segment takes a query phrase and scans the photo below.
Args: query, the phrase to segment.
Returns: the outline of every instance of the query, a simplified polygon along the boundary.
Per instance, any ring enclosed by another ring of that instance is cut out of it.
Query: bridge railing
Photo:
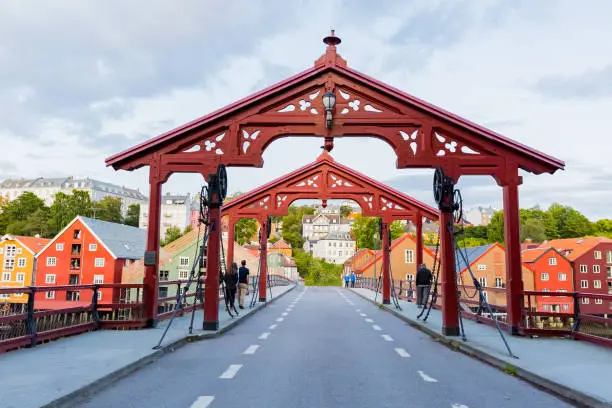
[[[143,298],[143,284],[96,284],[94,285],[65,285],[0,288],[0,353],[23,347],[32,347],[40,343],[84,332],[101,329],[136,329],[145,327]],[[178,303],[178,295],[188,281],[164,281],[159,283],[160,295],[158,302],[158,320],[164,320],[171,316]],[[179,316],[197,309],[203,309],[203,297],[194,305],[196,284],[193,284],[182,307],[178,314]],[[270,275],[269,282],[270,286],[285,286],[293,283],[284,276]],[[219,301],[224,299],[221,287],[219,293]],[[169,295],[170,288],[175,291]]]

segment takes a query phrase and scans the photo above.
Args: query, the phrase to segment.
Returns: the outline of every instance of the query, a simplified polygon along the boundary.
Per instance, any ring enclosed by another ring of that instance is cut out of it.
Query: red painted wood
[[[503,187],[504,215],[504,225],[506,268],[506,273],[507,285],[506,289],[507,307],[508,313],[507,318],[512,334],[519,334],[521,322],[521,314],[523,307],[523,289],[520,234],[518,226],[520,225],[520,218],[518,196],[518,181],[514,181]],[[517,172],[514,176],[518,177]]]
[[[441,260],[441,288],[443,300],[442,311],[442,328],[443,334],[458,336],[459,332],[458,305],[457,292],[457,280],[455,270],[455,251],[451,234],[446,227],[453,222],[452,214],[442,212],[440,218],[440,238]]]
[[[219,326],[219,311],[218,300],[220,283],[219,278],[221,220],[219,208],[210,208],[209,213],[209,221],[211,225],[209,232],[207,251],[207,260],[204,302],[204,330],[217,330]],[[213,197],[213,201],[217,198]]]
[[[150,190],[148,211],[149,213],[148,219],[147,242],[146,251],[155,252],[156,264],[145,266],[145,273],[143,281],[143,292],[144,314],[147,327],[152,327],[156,325],[156,318],[158,306],[158,275],[159,255],[161,207],[162,184],[160,181],[155,166],[151,166],[150,173]]]
[[[423,240],[422,225],[423,221],[421,213],[417,211],[417,214],[414,220],[416,225],[416,264],[420,266],[423,262]]]
[[[233,261],[234,263],[234,247],[233,242],[234,244],[235,230],[235,220],[231,217],[229,217],[228,224],[228,236],[227,259],[226,261],[227,265],[227,269],[228,271]]]
[[[383,222],[382,229],[382,247],[383,251],[382,268],[383,279],[382,298],[383,304],[390,304],[390,281],[391,277],[390,264],[390,235],[389,224]]]
[[[260,221],[260,257],[259,280],[259,302],[266,302],[267,276],[267,246],[268,240],[266,231],[268,227],[268,222],[267,217]]]

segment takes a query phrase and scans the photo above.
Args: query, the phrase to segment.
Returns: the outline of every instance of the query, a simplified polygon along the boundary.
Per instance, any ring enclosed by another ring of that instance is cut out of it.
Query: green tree
[[[405,234],[405,228],[403,224],[399,221],[398,222],[397,220],[392,222],[390,226],[391,238],[393,240],[398,238]]]
[[[27,235],[32,236],[39,234],[41,237],[50,238],[54,235],[49,227],[50,211],[48,207],[45,207],[38,210],[34,213],[29,216],[27,220],[27,227],[28,231]]]
[[[544,225],[535,219],[529,219],[521,223],[520,232],[520,237],[521,241],[525,241],[526,239],[530,239],[535,242],[544,242],[547,238]]]
[[[360,215],[355,218],[352,228],[352,232],[357,243],[357,248],[381,249],[381,238],[379,235],[379,217],[364,217]],[[401,237],[406,230],[400,221],[393,221],[390,226],[391,239],[395,239]]]
[[[54,234],[60,231],[77,216],[82,216],[91,217],[93,204],[87,191],[72,190],[72,194],[67,194],[60,192],[55,195],[55,199],[50,208],[50,214],[49,225],[50,229]]]
[[[102,200],[92,203],[92,211],[94,218],[109,222],[117,223],[121,223],[122,219],[121,209],[122,205],[122,201],[120,197],[105,196]]]
[[[464,247],[473,247],[486,245],[489,243],[487,239],[475,237],[462,237],[464,238],[459,238],[457,241],[459,246],[463,248]]]
[[[17,221],[25,221],[29,216],[38,210],[46,207],[44,201],[31,192],[25,192],[18,197],[18,198],[7,203],[4,207],[2,212],[7,216],[7,225]]]
[[[352,207],[347,205],[341,205],[340,210],[340,214],[341,218],[344,218],[351,214],[353,211]]]
[[[604,236],[610,238],[612,238],[612,220],[608,219],[601,219],[594,223],[593,224],[593,235],[600,236]]]
[[[568,206],[563,206],[557,203],[554,203],[549,207],[548,212],[554,221],[555,226],[558,233],[558,238],[573,238],[585,236],[591,234],[593,231],[593,225],[585,216],[576,210]]]
[[[180,228],[176,226],[172,226],[167,228],[165,235],[165,239],[161,242],[160,243],[161,246],[165,246],[181,237],[183,235],[181,232]]]
[[[189,226],[186,226],[183,232],[183,236],[184,235],[192,231],[193,229],[192,225],[187,225]]]
[[[282,218],[282,233],[283,239],[291,245],[294,250],[303,247],[305,240],[302,235],[302,219],[304,215],[310,215],[314,214],[314,208],[307,206],[290,206],[288,210],[288,214]]]
[[[128,206],[128,208],[124,222],[127,225],[137,227],[139,226],[140,208],[140,204],[132,204]]]
[[[258,224],[257,220],[248,218],[241,218],[236,222],[235,227],[235,231],[234,240],[240,245],[250,242],[252,237],[257,233],[258,228]]]
[[[487,227],[487,235],[489,242],[497,242],[504,243],[504,222],[503,211],[497,211],[493,216],[490,221]]]

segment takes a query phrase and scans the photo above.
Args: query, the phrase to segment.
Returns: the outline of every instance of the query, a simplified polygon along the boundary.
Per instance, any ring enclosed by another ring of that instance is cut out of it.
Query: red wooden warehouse
[[[146,240],[146,231],[139,228],[78,216],[50,241],[37,255],[36,285],[41,286],[121,283],[121,275],[124,266],[143,257]],[[36,294],[36,304],[42,308],[54,309],[73,306],[77,304],[89,304],[92,300],[92,291],[69,291],[58,293],[50,292]],[[113,293],[112,287],[98,290],[98,300],[118,302],[118,293]]]
[[[194,172],[206,176],[215,173],[217,165],[263,167],[263,152],[274,140],[284,137],[321,137],[327,151],[332,151],[335,138],[374,137],[386,141],[397,155],[397,168],[440,168],[456,182],[463,175],[491,175],[503,189],[508,297],[508,320],[513,333],[517,333],[521,322],[521,302],[522,292],[518,188],[522,182],[519,170],[536,174],[553,173],[565,166],[562,161],[511,140],[423,101],[348,67],[347,62],[336,52],[341,40],[333,34],[323,39],[327,49],[311,68],[255,94],[108,158],[106,164],[116,169],[131,170],[149,166],[150,196],[149,227],[147,245],[150,259],[145,278],[144,300],[148,325],[155,324],[158,273],[155,259],[159,244],[160,205],[162,184],[175,172]],[[459,335],[459,327],[454,255],[451,238],[446,228],[441,228],[443,332],[450,335]],[[207,292],[205,296],[205,328],[214,330],[218,325],[218,308],[215,291],[218,286],[218,229],[211,232],[208,256]],[[211,209],[210,220],[219,226],[220,210]],[[452,223],[452,213],[441,213],[441,225]]]

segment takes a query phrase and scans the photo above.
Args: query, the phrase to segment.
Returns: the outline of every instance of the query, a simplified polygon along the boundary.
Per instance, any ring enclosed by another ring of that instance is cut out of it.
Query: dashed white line
[[[241,364],[237,364],[235,365],[230,365],[228,369],[218,378],[222,379],[231,379],[235,376],[242,366]]]
[[[460,404],[459,404],[456,403],[452,404],[451,408],[470,408],[466,405]]]
[[[418,371],[419,375],[421,376],[424,381],[429,382],[438,382],[438,380],[427,375],[421,371]]]
[[[205,408],[209,406],[212,402],[214,400],[214,396],[201,396],[189,407],[192,408]]]
[[[405,349],[401,348],[395,348],[395,350],[400,357],[406,358],[410,357],[410,355]]]
[[[360,309],[356,309],[356,312],[360,313],[362,311]]]
[[[268,338],[270,334],[269,332],[264,332],[266,333],[262,333],[259,337],[259,339],[266,339]]]
[[[281,322],[285,319],[282,317],[278,318],[276,320],[277,322]]]
[[[373,325],[372,328],[377,331],[378,331],[382,330],[380,326],[376,325]]]
[[[279,326],[276,324],[274,324],[270,326],[269,329],[272,330],[276,328],[277,327]]]
[[[373,320],[369,318],[366,318],[365,321],[369,323],[373,323]]]
[[[284,312],[280,315],[283,316],[288,316],[288,313],[286,312]]]
[[[392,337],[386,334],[382,334],[384,335],[380,335],[382,336],[384,340],[391,342],[393,341]]]
[[[363,313],[360,313],[360,316],[365,317],[367,317],[367,315]]]
[[[250,345],[244,352],[243,354],[254,354],[260,346],[258,345]]]

